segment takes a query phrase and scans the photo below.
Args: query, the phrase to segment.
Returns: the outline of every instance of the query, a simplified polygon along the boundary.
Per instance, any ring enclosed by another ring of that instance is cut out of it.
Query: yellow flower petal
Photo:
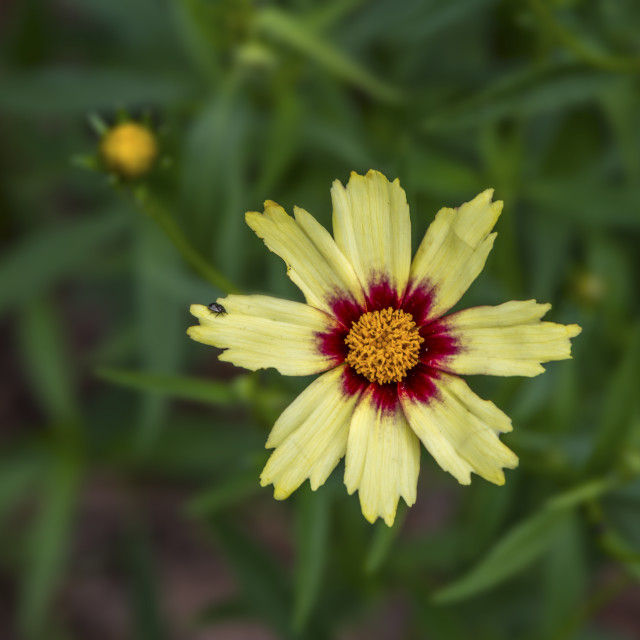
[[[443,373],[439,379],[434,380],[438,393],[427,401],[410,397],[407,393],[401,393],[400,397],[403,410],[411,427],[440,466],[451,474],[462,484],[469,484],[472,471],[489,481],[500,485],[504,483],[503,467],[514,468],[518,461],[517,456],[500,441],[497,434],[511,429],[510,419],[490,402],[483,400],[473,393],[461,378]]]
[[[382,173],[371,170],[364,176],[352,173],[346,188],[336,179],[331,190],[333,206],[333,228],[337,245],[352,264],[361,282],[366,287],[386,279],[401,297],[408,281],[411,256],[411,231],[409,211],[405,193],[397,179],[390,183]]]
[[[541,322],[540,318],[551,308],[550,304],[537,304],[534,300],[524,301],[513,301],[493,307],[477,307],[454,313],[444,319],[449,333],[457,342],[459,351],[446,359],[442,366],[449,371],[460,374],[483,374],[501,376],[535,376],[545,371],[540,363],[570,358],[571,345],[570,340],[582,331],[578,325],[564,325],[548,322]]]
[[[415,501],[420,458],[419,442],[407,423],[400,407],[395,411],[383,410],[374,403],[374,388],[370,387],[362,397],[355,410],[349,431],[346,457],[345,484],[349,493],[358,490],[363,515],[372,523],[381,516],[389,527],[394,522],[398,501],[401,496],[410,507]]]
[[[317,334],[331,330],[336,322],[327,314],[305,304],[259,295],[246,296],[231,295],[221,300],[227,311],[227,315],[217,315],[204,306],[195,304],[190,307],[191,313],[200,320],[200,325],[190,327],[187,332],[190,337],[199,342],[225,349],[220,355],[220,359],[251,370],[273,367],[285,375],[307,375],[324,371],[338,363],[335,360],[321,353],[318,348]]]
[[[362,304],[364,300],[362,288],[351,265],[338,248],[328,231],[322,227],[306,210],[295,207],[295,219],[288,215],[282,207],[271,201],[266,201],[264,213],[254,212],[246,212],[246,222],[265,243],[269,249],[281,257],[287,265],[287,274],[303,293],[308,304],[331,313],[331,301],[338,296],[345,297]]]
[[[434,221],[428,229],[411,265],[409,292],[420,289],[431,292],[433,302],[428,314],[429,318],[438,317],[456,304],[482,270],[493,244],[496,234],[490,233],[502,210],[502,201],[491,203],[493,189],[488,189],[469,202],[456,209],[444,208],[439,211]]]
[[[266,445],[268,449],[276,446],[261,475],[261,486],[273,484],[275,499],[285,499],[309,477],[313,491],[323,484],[345,453],[350,420],[358,398],[358,394],[344,394],[342,390],[343,365],[330,371],[318,378],[287,407],[274,426]]]

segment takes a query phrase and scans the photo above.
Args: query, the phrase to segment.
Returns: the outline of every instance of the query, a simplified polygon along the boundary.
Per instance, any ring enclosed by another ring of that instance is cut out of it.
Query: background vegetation
[[[640,637],[640,417],[638,399],[640,349],[639,288],[640,260],[640,3],[629,0],[354,0],[263,2],[220,0],[6,0],[0,4],[0,270],[2,451],[0,455],[0,634],[3,638],[164,639],[362,638],[623,640]],[[550,319],[583,325],[571,362],[553,364],[538,379],[471,379],[473,387],[513,417],[515,430],[504,438],[522,461],[501,489],[476,478],[470,488],[459,486],[424,454],[417,505],[400,516],[394,528],[368,524],[342,486],[340,467],[315,495],[306,486],[282,504],[257,485],[267,432],[279,412],[308,382],[265,373],[250,374],[218,362],[214,350],[187,340],[188,304],[213,301],[225,287],[301,299],[281,263],[244,224],[243,213],[270,197],[288,208],[299,203],[328,225],[330,182],[373,167],[401,179],[413,213],[414,249],[439,207],[458,205],[490,185],[505,205],[497,242],[484,273],[463,300],[464,306],[533,298],[554,303]],[[100,122],[147,118],[157,133],[162,156],[144,180],[128,184],[109,178],[96,160]]]

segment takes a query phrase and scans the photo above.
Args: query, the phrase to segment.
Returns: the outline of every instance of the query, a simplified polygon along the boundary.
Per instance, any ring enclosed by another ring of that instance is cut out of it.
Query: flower
[[[276,202],[265,201],[264,213],[247,212],[246,222],[287,265],[287,274],[302,291],[307,304],[258,295],[230,295],[221,300],[228,313],[222,317],[200,305],[191,305],[191,312],[201,323],[188,329],[191,339],[224,349],[219,359],[253,370],[272,367],[285,375],[321,374],[281,413],[265,445],[274,449],[262,473],[261,485],[273,484],[275,499],[285,499],[308,478],[314,490],[325,482],[342,457],[346,457],[344,481],[349,493],[358,490],[363,515],[372,523],[380,516],[391,527],[400,496],[410,507],[415,501],[422,443],[440,466],[463,484],[469,484],[471,471],[496,484],[504,484],[503,468],[516,468],[519,458],[499,440],[499,434],[512,430],[511,419],[493,404],[472,392],[460,375],[472,374],[536,376],[543,371],[542,362],[570,358],[570,338],[580,334],[580,327],[540,321],[551,305],[529,300],[472,308],[444,315],[455,305],[482,270],[497,234],[491,232],[502,210],[502,202],[493,202],[490,188],[457,209],[441,208],[411,261],[410,216],[405,194],[398,181],[389,182],[380,172],[370,171],[364,176],[352,173],[346,188],[337,180],[332,188],[334,238],[305,210],[295,207],[293,219]]]
[[[103,161],[110,170],[122,177],[132,179],[140,177],[149,171],[157,155],[157,143],[154,135],[146,126],[132,122],[126,122],[117,125],[106,132],[101,141],[100,150]]]

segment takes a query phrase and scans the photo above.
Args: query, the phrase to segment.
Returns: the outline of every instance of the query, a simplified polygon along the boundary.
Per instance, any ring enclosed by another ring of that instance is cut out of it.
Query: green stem
[[[172,217],[164,210],[160,204],[145,191],[137,190],[133,194],[136,203],[161,229],[191,267],[214,286],[225,293],[239,293],[239,289],[206,260],[190,243]]]
[[[640,59],[636,58],[609,55],[599,53],[588,47],[577,37],[558,23],[549,9],[542,0],[529,0],[529,4],[540,21],[558,40],[579,58],[594,67],[605,70],[625,72],[640,72]]]

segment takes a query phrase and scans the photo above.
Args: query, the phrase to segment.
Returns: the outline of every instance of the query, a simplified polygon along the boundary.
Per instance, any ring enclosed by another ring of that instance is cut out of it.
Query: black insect
[[[208,309],[212,312],[216,314],[217,316],[222,315],[227,315],[227,311],[224,306],[218,303],[214,302],[213,302],[208,305]]]

